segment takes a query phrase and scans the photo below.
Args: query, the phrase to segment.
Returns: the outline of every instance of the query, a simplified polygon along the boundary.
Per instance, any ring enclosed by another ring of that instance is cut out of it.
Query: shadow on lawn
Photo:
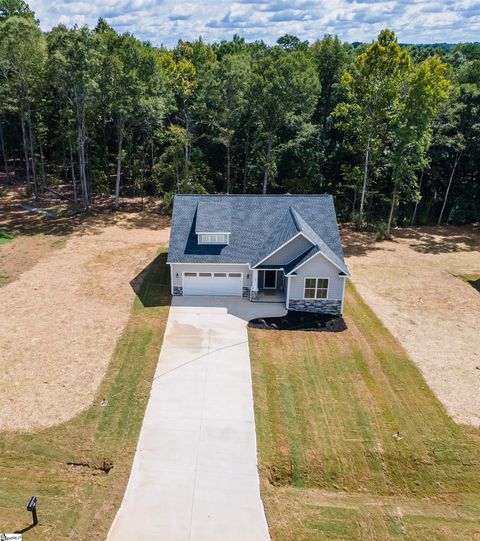
[[[400,228],[395,228],[392,232],[392,239],[377,243],[374,232],[363,232],[355,231],[352,225],[348,224],[341,227],[341,235],[345,256],[362,256],[377,250],[391,251],[395,250],[395,246],[400,241],[406,241],[411,249],[419,253],[432,254],[437,254],[474,251],[480,250],[480,228],[478,224],[462,226],[427,226]]]
[[[125,200],[118,211],[112,210],[113,203],[108,199],[102,200],[98,199],[94,206],[95,210],[85,211],[80,207],[61,201],[44,200],[36,202],[33,198],[25,197],[19,188],[11,188],[0,200],[2,211],[0,218],[0,228],[16,235],[29,235],[42,234],[63,236],[75,233],[101,233],[105,227],[117,225],[127,229],[140,229],[144,228],[160,230],[170,226],[170,218],[158,205],[154,208],[147,208],[141,211],[141,206],[133,201]],[[49,215],[37,211],[49,211]],[[33,212],[25,207],[33,207]]]
[[[134,278],[130,283],[143,307],[147,308],[152,307],[165,306],[170,305],[171,301],[170,296],[170,277],[169,268],[166,264],[167,257],[167,253],[162,252]]]

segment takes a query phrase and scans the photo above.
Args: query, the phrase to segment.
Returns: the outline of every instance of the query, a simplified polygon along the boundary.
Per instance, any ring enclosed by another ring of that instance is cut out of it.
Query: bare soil
[[[353,276],[353,282],[367,303],[377,314],[388,328],[400,341],[450,415],[458,422],[480,426],[480,295],[478,291],[463,279],[463,275],[480,275],[480,229],[478,225],[462,227],[424,227],[396,230],[392,241],[376,242],[372,234],[354,232],[350,229],[343,229],[342,237],[348,264]]]
[[[167,244],[169,233],[169,218],[156,212],[99,212],[87,217],[79,215],[51,219],[25,211],[19,207],[23,200],[16,192],[1,199],[0,227],[15,233],[16,239],[0,248],[0,270],[8,274],[9,283],[0,289],[0,386],[3,398],[0,402],[0,430],[33,431],[63,422],[79,413],[91,404],[106,370],[118,339],[128,320],[139,279],[134,280],[154,258],[159,249]]]

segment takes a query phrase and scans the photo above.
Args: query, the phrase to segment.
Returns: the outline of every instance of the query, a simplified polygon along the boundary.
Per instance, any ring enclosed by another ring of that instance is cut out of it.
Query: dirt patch
[[[6,278],[0,286],[4,285],[15,280],[24,272],[36,265],[42,258],[46,257],[58,247],[63,247],[59,242],[60,240],[64,245],[66,241],[63,237],[58,238],[54,236],[40,234],[33,236],[23,236],[17,237],[7,244],[0,245],[0,274],[3,274]]]
[[[348,264],[353,275],[353,281],[361,294],[390,330],[401,342],[451,416],[458,422],[480,426],[480,371],[475,368],[480,365],[480,297],[475,289],[458,276],[480,274],[480,230],[478,226],[460,227],[435,227],[410,228],[395,231],[393,240],[380,243],[375,242],[373,235],[343,229],[342,236]]]
[[[130,282],[153,260],[159,248],[167,243],[169,234],[167,218],[146,214],[134,217],[131,213],[113,213],[101,227],[100,216],[82,223],[82,227],[72,227],[68,238],[54,226],[54,235],[57,242],[52,242],[51,233],[18,238],[2,248],[12,250],[2,263],[16,279],[0,289],[0,385],[4,392],[4,399],[0,404],[0,430],[32,431],[62,422],[72,417],[90,405],[103,377],[118,339],[128,320],[135,292]],[[9,222],[8,216],[2,215],[2,223]],[[35,216],[31,219],[36,222],[39,218]],[[16,206],[13,211],[17,220]],[[22,229],[29,230],[26,223]]]

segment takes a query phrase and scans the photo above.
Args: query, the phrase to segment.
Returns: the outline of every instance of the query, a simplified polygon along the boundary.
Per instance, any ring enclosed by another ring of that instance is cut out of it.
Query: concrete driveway
[[[266,541],[270,540],[259,488],[251,376],[246,321],[254,317],[285,314],[282,305],[250,303],[241,298],[186,298],[175,298],[170,311],[163,344],[130,478],[124,498],[108,536],[109,541],[130,541],[137,538],[146,541]]]

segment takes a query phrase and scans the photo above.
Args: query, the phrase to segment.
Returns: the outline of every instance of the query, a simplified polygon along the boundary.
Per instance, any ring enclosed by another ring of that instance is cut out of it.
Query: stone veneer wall
[[[174,286],[173,289],[173,295],[176,296],[183,296],[183,287],[181,286]]]
[[[243,287],[242,292],[242,297],[247,298],[251,297],[250,296],[250,288],[248,287]]]
[[[341,300],[310,299],[290,299],[289,304],[289,310],[299,311],[312,312],[335,315],[341,315]]]

